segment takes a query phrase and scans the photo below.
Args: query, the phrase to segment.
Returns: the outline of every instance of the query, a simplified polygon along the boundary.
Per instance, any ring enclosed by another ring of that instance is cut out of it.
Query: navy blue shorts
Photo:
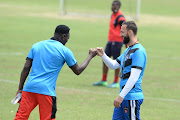
[[[117,108],[116,106],[114,109],[114,111],[112,120],[140,120],[140,107],[143,102],[143,99],[139,99],[141,100],[123,100],[122,104],[121,102],[121,107]]]
[[[121,52],[121,48],[123,44],[122,42],[108,42],[106,45],[105,52],[107,56],[111,57],[112,55],[113,59],[115,59],[120,56]]]

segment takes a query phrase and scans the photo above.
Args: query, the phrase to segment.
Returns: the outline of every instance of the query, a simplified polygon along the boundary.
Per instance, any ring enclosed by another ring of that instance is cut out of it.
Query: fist
[[[98,56],[103,56],[104,54],[103,48],[101,47],[97,47],[96,50]]]
[[[96,49],[92,48],[89,50],[89,55],[93,55],[91,56],[94,57],[97,55]]]

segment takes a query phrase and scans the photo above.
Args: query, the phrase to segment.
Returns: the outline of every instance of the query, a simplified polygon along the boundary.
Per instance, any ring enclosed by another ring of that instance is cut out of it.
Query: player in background
[[[121,37],[123,37],[123,43],[128,45],[129,46],[124,52],[124,53],[115,60],[113,60],[106,55],[106,53],[104,53],[103,49],[98,47],[97,50],[97,55],[101,57],[103,61],[109,68],[114,69],[121,68],[121,69],[120,78],[121,76],[120,85],[120,91],[118,96],[114,101],[114,107],[115,105],[113,116],[113,120],[140,120],[140,107],[143,101],[144,97],[141,86],[143,76],[147,60],[146,51],[144,47],[138,42],[137,37],[137,27],[134,21],[127,21],[122,24],[121,31]]]
[[[112,14],[110,22],[109,29],[108,41],[105,50],[105,54],[106,52],[107,56],[111,57],[112,55],[113,59],[116,59],[121,54],[121,50],[123,43],[122,44],[123,39],[124,38],[120,37],[120,32],[122,23],[126,20],[122,12],[120,11],[121,3],[119,0],[114,0],[112,3],[111,9],[113,13]],[[118,82],[120,69],[118,67],[115,71],[114,76],[114,82],[112,84],[108,85],[107,80],[108,71],[108,67],[103,63],[103,72],[101,81],[97,82],[98,83],[93,83],[94,86],[106,86],[112,88],[119,88],[119,84]]]
[[[62,25],[60,25],[56,27],[54,35],[52,38],[44,41],[39,42],[33,45],[26,59],[26,61],[23,69],[21,73],[19,87],[17,93],[21,93],[22,91],[22,96],[19,108],[16,114],[16,116],[14,120],[26,120],[28,119],[31,112],[38,104],[39,106],[40,120],[55,120],[55,115],[57,110],[56,97],[55,86],[56,88],[56,81],[59,73],[65,62],[73,72],[77,75],[81,74],[83,71],[87,66],[93,57],[96,56],[96,52],[93,48],[89,50],[89,54],[86,60],[80,65],[79,66],[71,50],[66,47],[65,46],[65,45],[68,40],[70,36],[70,30],[68,26]],[[29,77],[24,87],[24,84],[26,79],[29,74]],[[31,73],[30,71],[31,68]]]

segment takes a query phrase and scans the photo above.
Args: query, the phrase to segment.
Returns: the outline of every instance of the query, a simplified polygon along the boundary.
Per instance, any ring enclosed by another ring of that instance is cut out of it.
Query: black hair
[[[68,34],[70,29],[68,26],[64,25],[58,25],[55,30],[55,33],[60,34]]]
[[[126,21],[121,24],[123,25],[127,25],[127,30],[132,30],[135,36],[136,34],[137,36],[137,26],[135,22],[133,21]]]
[[[115,0],[112,2],[116,2],[119,6],[120,9],[121,6],[121,2],[119,0]]]

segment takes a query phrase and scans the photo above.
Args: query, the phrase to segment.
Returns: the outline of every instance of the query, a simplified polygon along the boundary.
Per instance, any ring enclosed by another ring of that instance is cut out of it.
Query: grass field
[[[89,48],[94,48],[98,46],[104,47],[107,41],[108,30],[109,22],[108,18],[103,19],[83,17],[81,16],[58,16],[59,1],[37,0],[39,1],[33,0],[29,1],[25,0],[17,0],[13,1],[7,0],[0,0],[0,57],[0,86],[1,90],[0,95],[1,98],[0,103],[0,120],[10,120],[14,119],[15,114],[18,108],[18,104],[12,106],[11,101],[15,95],[18,87],[19,77],[27,55],[33,44],[41,40],[49,39],[53,35],[55,27],[60,24],[67,24],[71,29],[71,37],[66,46],[72,50],[79,65],[85,60],[88,55]],[[180,73],[180,60],[179,47],[180,42],[179,38],[180,26],[179,0],[157,0],[142,0],[142,14],[140,19],[137,23],[139,27],[138,36],[140,43],[146,48],[148,59],[147,65],[144,76],[142,85],[145,98],[141,108],[141,116],[142,120],[180,120]],[[65,64],[59,75],[56,86],[57,102],[57,106],[58,110],[56,116],[56,120],[111,120],[113,112],[113,100],[118,96],[119,89],[111,89],[104,87],[95,87],[91,84],[100,80],[102,71],[102,63],[100,57],[95,57],[84,72],[79,76],[74,75],[67,65]],[[31,114],[29,120],[39,120],[38,106]],[[108,77],[108,82],[109,84],[113,82],[114,71],[110,70]],[[77,0],[77,4],[73,4],[75,10],[82,0]],[[100,3],[96,4],[90,4],[90,6],[95,6]]]

